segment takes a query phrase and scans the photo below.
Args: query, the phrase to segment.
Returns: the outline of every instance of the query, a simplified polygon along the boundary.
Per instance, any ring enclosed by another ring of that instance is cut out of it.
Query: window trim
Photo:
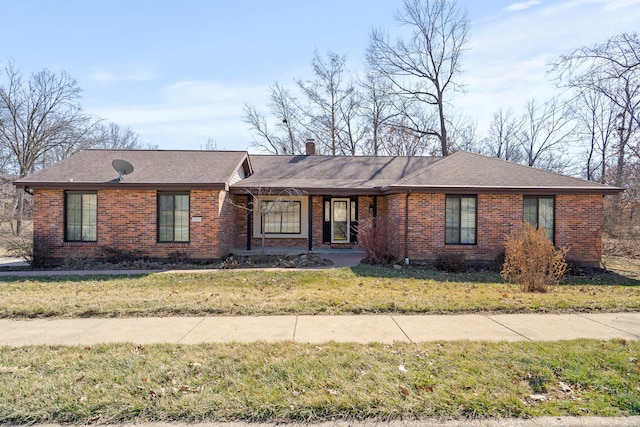
[[[277,235],[275,236],[288,235],[302,235],[302,201],[294,199],[282,199],[278,201],[277,199],[260,199],[260,235],[264,234],[266,236]],[[282,212],[280,212],[280,231],[276,232],[264,232],[264,228],[266,224],[266,216],[273,212],[266,213],[263,217],[262,213],[263,207],[265,203],[272,203],[276,202],[284,204],[285,203],[294,203],[298,205],[298,231],[290,232],[291,231],[282,232]]]
[[[523,198],[522,207],[523,219],[523,223],[528,222],[525,217],[525,200],[536,200],[536,223],[534,224],[528,223],[538,229],[539,229],[540,225],[540,199],[551,199],[553,204],[552,208],[553,210],[552,221],[553,219],[553,225],[551,229],[551,233],[552,237],[550,240],[555,246],[556,228],[556,199],[555,195],[548,196],[532,196],[525,195]]]
[[[445,196],[444,208],[445,212],[444,227],[444,241],[447,246],[457,245],[470,246],[476,246],[478,241],[478,199],[477,195],[463,195],[449,194]],[[465,243],[461,242],[462,238],[462,199],[467,198],[474,200],[474,226],[473,243]],[[458,214],[457,237],[457,242],[447,242],[447,199],[458,199]]]
[[[301,221],[300,225],[301,229],[299,234],[295,233],[277,234],[268,233],[264,235],[265,238],[272,239],[307,239],[309,236],[309,208],[310,204],[309,197],[293,195],[284,195],[280,196],[276,195],[253,195],[252,235],[252,238],[262,238],[263,236],[261,225],[261,218],[260,211],[261,201],[271,201],[277,199],[299,201],[301,202]]]
[[[64,191],[64,242],[98,242],[98,202],[97,191]],[[68,230],[69,226],[68,222],[69,218],[68,212],[69,208],[69,195],[94,195],[96,198],[95,223],[95,239],[83,239],[82,210],[82,197],[80,203],[80,239],[70,239]]]
[[[157,232],[157,242],[160,243],[184,243],[182,244],[190,243],[191,229],[190,223],[191,217],[190,213],[191,205],[190,196],[190,192],[157,192],[156,226]],[[175,235],[176,235],[175,218],[175,208],[173,214],[172,240],[161,240],[161,236],[160,232],[161,226],[161,217],[160,200],[162,196],[188,196],[187,227],[188,227],[187,234],[187,240],[176,240]]]

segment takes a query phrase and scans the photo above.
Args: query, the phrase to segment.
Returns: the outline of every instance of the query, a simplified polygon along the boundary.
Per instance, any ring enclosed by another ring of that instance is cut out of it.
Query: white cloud
[[[561,0],[541,3],[537,8],[532,2],[516,3],[510,6],[512,12],[517,4],[522,13],[504,13],[479,22],[473,27],[470,42],[471,48],[464,60],[465,73],[461,77],[467,85],[467,94],[456,97],[456,104],[477,118],[479,135],[486,129],[492,113],[499,108],[513,107],[516,112],[521,111],[526,102],[532,98],[542,101],[560,94],[547,73],[549,69],[548,62],[561,54],[583,46],[603,41],[615,34],[625,31],[633,31],[640,16],[639,0]],[[530,5],[525,11],[524,5]]]
[[[508,12],[514,12],[528,9],[535,6],[539,5],[541,2],[540,0],[529,0],[529,1],[514,3],[506,7],[505,8],[504,10]]]

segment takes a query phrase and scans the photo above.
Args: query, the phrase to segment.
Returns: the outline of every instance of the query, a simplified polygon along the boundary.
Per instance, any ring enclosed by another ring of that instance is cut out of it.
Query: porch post
[[[310,194],[308,197],[308,250],[312,252],[313,246],[313,207],[312,209],[313,202],[312,197]]]

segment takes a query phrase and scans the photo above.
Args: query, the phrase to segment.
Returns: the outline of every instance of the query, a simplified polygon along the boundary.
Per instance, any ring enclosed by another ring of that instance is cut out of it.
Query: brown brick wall
[[[506,239],[513,231],[519,229],[523,221],[523,195],[501,195],[483,194],[477,195],[477,238],[476,245],[445,245],[445,194],[436,194],[413,193],[409,197],[409,212],[408,255],[411,260],[433,260],[441,253],[461,252],[468,260],[493,261],[504,249]],[[569,246],[567,258],[575,261],[595,265],[599,263],[602,249],[602,197],[597,195],[558,195],[556,199],[555,243],[557,247]],[[378,202],[380,214],[386,215],[398,224],[398,237],[404,242],[405,202],[406,194],[387,195],[383,203]],[[403,257],[404,251],[396,256]]]
[[[599,195],[558,195],[555,200],[556,227],[555,242],[558,247],[569,247],[567,258],[576,261],[586,263],[599,263],[602,253],[603,198]]]
[[[98,190],[98,217],[97,242],[64,242],[64,190],[36,190],[34,196],[34,236],[38,239],[44,239],[55,247],[51,258],[60,259],[77,256],[95,257],[100,256],[102,248],[108,247],[123,251],[136,252],[155,258],[165,258],[173,251],[185,251],[192,259],[211,259],[218,258],[226,254],[233,243],[237,231],[229,219],[234,216],[235,206],[220,203],[224,200],[224,193],[217,190],[191,190],[190,195],[190,217],[201,217],[201,222],[190,222],[190,243],[157,243],[157,192],[153,190]]]
[[[190,222],[190,243],[157,243],[157,192],[153,190],[98,190],[98,242],[64,242],[64,190],[36,190],[34,197],[34,234],[37,239],[46,239],[55,249],[54,257],[60,259],[76,256],[99,256],[101,247],[110,247],[125,251],[137,251],[155,258],[165,258],[175,250],[186,251],[193,259],[209,259],[222,257],[235,248],[246,248],[248,210],[237,207],[247,205],[246,196],[230,195],[218,190],[194,190],[190,192],[191,217],[201,217],[201,222]],[[470,260],[490,261],[503,251],[506,237],[521,226],[523,219],[523,195],[477,195],[477,245],[444,245],[445,194],[412,193],[409,197],[408,254],[411,261],[434,260],[440,253],[461,252]],[[570,247],[568,258],[579,262],[598,264],[602,250],[602,197],[598,195],[558,195],[556,199],[555,245]],[[388,218],[397,224],[397,237],[403,244],[398,257],[404,257],[405,219],[406,193],[378,196],[378,216]],[[312,196],[313,248],[329,247],[322,243],[323,211],[323,196]],[[308,241],[305,237],[297,239],[266,239],[267,247],[308,247]],[[369,206],[373,201],[372,196],[359,196],[359,220],[370,216]],[[253,249],[261,247],[261,238],[252,238]]]

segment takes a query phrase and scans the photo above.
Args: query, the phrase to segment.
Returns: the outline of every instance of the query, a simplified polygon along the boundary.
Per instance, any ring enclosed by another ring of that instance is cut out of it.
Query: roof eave
[[[228,190],[228,186],[224,183],[129,183],[121,182],[117,183],[107,182],[108,183],[100,182],[13,182],[17,188],[30,189],[49,189],[72,190],[151,190],[174,191],[182,191],[195,189],[210,190]]]
[[[311,195],[342,195],[346,196],[359,195],[381,195],[382,193],[379,187],[373,188],[355,188],[333,187],[263,187],[241,186],[233,185],[230,189],[231,194],[252,194],[256,196],[261,195],[271,195],[284,193],[288,191],[297,191],[302,194]]]
[[[413,192],[430,193],[465,194],[514,194],[537,195],[576,194],[591,194],[612,195],[619,194],[625,190],[621,188],[605,186],[601,187],[521,187],[487,186],[388,186],[381,188],[382,194],[405,193],[409,191]]]

